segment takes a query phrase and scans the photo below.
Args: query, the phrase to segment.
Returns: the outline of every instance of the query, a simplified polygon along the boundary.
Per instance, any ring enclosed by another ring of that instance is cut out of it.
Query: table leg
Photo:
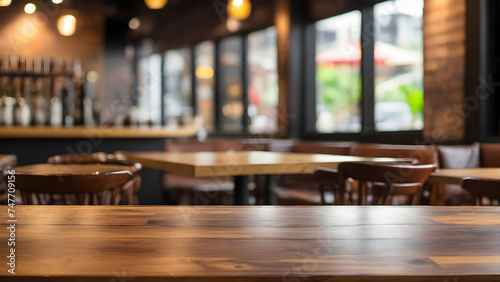
[[[274,179],[273,175],[266,175],[264,176],[265,178],[264,200],[264,204],[269,205],[273,205],[275,204],[274,199]]]
[[[249,177],[247,176],[235,176],[234,179],[234,204],[237,205],[249,205],[249,194],[248,183]]]

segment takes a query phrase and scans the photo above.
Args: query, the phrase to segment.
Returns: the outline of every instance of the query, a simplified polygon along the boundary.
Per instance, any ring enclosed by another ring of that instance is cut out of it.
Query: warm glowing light
[[[5,7],[10,5],[11,4],[11,0],[0,0],[0,7]]]
[[[251,5],[250,0],[229,0],[227,10],[230,17],[239,20],[243,20],[247,19],[250,15],[251,11]]]
[[[55,4],[59,4],[63,2],[63,0],[53,0],[51,1]]]
[[[239,20],[233,18],[229,18],[226,23],[226,28],[227,26],[228,31],[233,32],[237,32],[240,27],[240,21],[237,21]]]
[[[208,79],[213,77],[214,75],[214,70],[212,67],[208,66],[200,66],[196,68],[195,74],[197,78],[204,79]]]
[[[98,77],[98,75],[96,71],[93,70],[88,72],[87,77],[88,82],[93,83],[95,83],[97,81]]]
[[[70,36],[74,34],[76,27],[76,18],[72,15],[63,15],[58,19],[57,26],[59,33],[64,36]]]
[[[168,0],[144,0],[144,1],[146,5],[149,9],[162,9],[167,4]]]
[[[24,10],[26,14],[32,14],[36,11],[36,7],[33,3],[29,3],[25,5]]]
[[[136,17],[135,17],[131,19],[130,20],[128,24],[129,28],[133,30],[137,29],[140,25],[141,24],[140,20]]]

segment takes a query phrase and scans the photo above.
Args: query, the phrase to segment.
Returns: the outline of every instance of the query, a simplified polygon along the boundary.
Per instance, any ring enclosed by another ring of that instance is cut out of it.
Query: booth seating
[[[232,204],[233,197],[234,183],[233,177],[225,176],[195,178],[166,173],[164,175],[163,188],[170,202],[176,204],[194,204],[198,205],[219,204]],[[213,152],[236,151],[268,151],[268,142],[257,139],[249,139],[247,140],[211,140],[204,142],[185,140],[167,140],[165,149],[169,152]],[[252,178],[249,187],[253,192],[255,189],[255,183]]]

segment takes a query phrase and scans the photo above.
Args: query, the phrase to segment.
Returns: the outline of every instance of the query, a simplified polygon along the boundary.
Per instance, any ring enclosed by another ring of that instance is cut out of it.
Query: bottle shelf
[[[88,139],[119,138],[125,138],[129,139],[134,138],[140,139],[145,138],[184,138],[196,136],[199,127],[193,126],[182,126],[177,128],[155,127],[91,127],[80,126],[68,127],[27,127],[13,126],[11,127],[0,127],[0,139],[60,139],[69,138]]]

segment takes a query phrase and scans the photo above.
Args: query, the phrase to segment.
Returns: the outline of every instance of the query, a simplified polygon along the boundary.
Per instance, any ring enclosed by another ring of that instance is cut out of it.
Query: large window
[[[243,68],[242,64],[243,48],[243,41],[241,37],[230,37],[220,41],[219,62],[218,78],[220,89],[219,97],[222,108],[221,125],[221,131],[226,132],[242,132],[243,128],[243,116],[244,112],[243,99]]]
[[[250,120],[249,131],[254,134],[269,133],[275,133],[278,128],[278,114],[277,110],[278,102],[278,84],[277,61],[277,36],[275,27],[271,27],[264,30],[251,33],[248,36],[248,75],[249,79],[248,92],[248,113]]]
[[[138,120],[140,124],[157,125],[161,125],[161,104],[159,103],[161,96],[161,62],[162,60],[161,55],[156,54],[140,59],[138,65],[138,103],[139,113]]]
[[[157,54],[144,57],[138,61],[139,110],[141,124],[160,124],[163,120],[165,124],[175,124],[178,120],[185,121],[194,115],[201,116],[206,131],[213,134],[264,134],[278,132],[278,112],[277,36],[275,28],[272,27],[245,35],[239,35],[221,39],[215,43],[211,41],[202,42],[190,48],[167,50],[163,56]]]
[[[360,66],[361,52],[360,48],[361,14],[359,10],[316,22],[316,103],[316,130],[322,133],[345,132],[359,132],[361,128],[361,112],[360,108],[361,90],[361,83]]]
[[[192,98],[191,75],[191,56],[189,47],[184,49],[174,50],[170,50],[165,53],[164,66],[164,99],[165,119],[167,122],[173,118],[182,117],[190,117],[193,115],[193,111],[191,103]]]
[[[215,47],[213,42],[206,41],[199,44],[195,47],[195,61],[196,91],[197,109],[198,113],[203,119],[204,127],[208,132],[212,132],[214,129],[214,63]]]
[[[375,114],[375,125],[377,130],[382,131],[413,130],[423,129],[423,43],[422,22],[423,0],[397,0],[384,2],[374,6],[375,22]]]
[[[358,132],[371,133],[375,131],[398,131],[421,130],[423,126],[423,42],[422,22],[423,0],[392,0],[379,3],[371,7],[358,11],[353,11],[316,22],[316,48],[315,52],[316,67],[315,74],[316,84],[315,109],[316,115],[315,128],[317,133],[353,133]]]

